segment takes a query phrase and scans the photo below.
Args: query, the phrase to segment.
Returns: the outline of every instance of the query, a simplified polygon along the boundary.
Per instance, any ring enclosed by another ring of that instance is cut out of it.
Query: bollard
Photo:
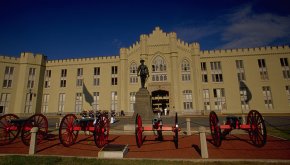
[[[186,118],[187,126],[187,135],[190,136],[191,135],[191,131],[190,118]]]
[[[62,119],[61,115],[59,118],[58,127],[60,126]]]
[[[34,155],[36,151],[37,137],[38,127],[33,127],[30,132],[31,132],[31,137],[29,151],[29,155]]]
[[[199,127],[200,140],[201,154],[202,158],[208,158],[208,153],[207,144],[205,132],[206,132],[206,128],[201,126],[202,127]]]
[[[246,124],[246,119],[244,114],[242,114],[242,124]]]

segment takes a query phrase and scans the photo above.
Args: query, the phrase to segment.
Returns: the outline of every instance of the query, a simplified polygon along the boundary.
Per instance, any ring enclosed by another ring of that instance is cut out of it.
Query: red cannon
[[[24,144],[28,146],[30,145],[31,134],[30,130],[34,127],[38,127],[37,140],[38,145],[46,136],[48,131],[48,123],[47,119],[44,115],[40,114],[36,114],[31,116],[31,117],[23,119],[20,119],[17,115],[13,114],[6,114],[0,117],[0,145],[5,145],[11,143],[19,136],[19,135],[21,131],[21,139]]]
[[[145,131],[153,131],[154,133],[157,137],[156,139],[162,141],[163,139],[162,132],[165,131],[170,131],[174,133],[173,137],[173,141],[175,145],[176,148],[178,148],[178,133],[180,130],[180,128],[178,128],[178,117],[176,112],[175,118],[175,122],[174,126],[167,126],[163,125],[162,119],[160,117],[152,119],[152,126],[142,126],[142,119],[140,115],[138,114],[136,115],[135,126],[135,131],[136,143],[139,149],[141,147],[145,139],[144,140],[143,133]],[[157,135],[156,133],[157,131]]]
[[[225,124],[221,125],[217,116],[215,112],[213,111],[210,112],[209,119],[210,129],[212,137],[213,143],[217,148],[221,145],[222,141],[225,137],[227,135],[234,129],[241,129],[247,131],[252,142],[256,147],[263,147],[266,143],[267,135],[266,126],[264,122],[264,120],[261,114],[256,110],[251,110],[248,114],[246,122],[244,125],[241,117],[230,116],[226,117],[226,121]]]
[[[89,116],[85,115],[87,114],[82,114],[82,118],[78,118],[73,114],[69,114],[65,115],[61,121],[59,129],[59,137],[60,141],[63,145],[67,147],[70,146],[75,143],[78,136],[79,131],[88,131],[93,133],[96,146],[99,148],[103,147],[107,142],[108,140],[110,126],[110,122],[108,118],[108,113],[102,113],[98,111],[94,117],[94,112],[90,111]]]

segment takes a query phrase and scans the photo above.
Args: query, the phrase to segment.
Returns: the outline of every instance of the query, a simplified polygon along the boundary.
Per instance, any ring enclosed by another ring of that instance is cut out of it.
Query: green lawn
[[[268,135],[271,135],[285,139],[290,140],[290,130],[286,130],[275,128],[276,127],[267,126],[267,131]]]
[[[125,160],[117,159],[103,159],[87,158],[65,157],[43,156],[0,156],[0,164],[3,165],[35,165],[33,164],[42,165],[91,165],[95,164],[100,165],[177,165],[175,164],[183,165],[187,165],[191,164],[200,165],[209,164],[216,165],[242,165],[246,164],[253,165],[257,165],[262,164],[260,165],[269,164],[289,164],[290,162],[290,161],[286,162],[285,161],[273,162],[266,160],[262,160],[257,162],[251,161],[235,161],[231,160],[225,161],[218,160],[214,161],[206,161],[200,160],[194,161],[188,161],[182,160],[178,161],[174,160],[141,160],[123,159]]]

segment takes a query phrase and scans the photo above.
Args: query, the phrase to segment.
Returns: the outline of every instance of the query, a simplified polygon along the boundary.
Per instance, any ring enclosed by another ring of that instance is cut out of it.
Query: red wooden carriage
[[[152,119],[152,126],[142,126],[142,119],[140,115],[138,114],[136,115],[135,126],[135,131],[136,143],[139,149],[141,147],[145,139],[143,136],[143,132],[146,131],[153,131],[154,133],[157,137],[156,139],[162,141],[163,141],[163,137],[162,132],[165,131],[170,131],[174,133],[173,137],[173,141],[175,145],[176,148],[178,148],[178,133],[180,130],[180,128],[178,126],[178,117],[176,112],[175,118],[175,122],[174,126],[169,126],[163,125],[162,119],[160,117]],[[157,135],[156,133],[157,131]]]
[[[103,147],[108,141],[109,132],[110,126],[110,122],[108,118],[108,114],[106,113],[97,112],[95,118],[92,111],[90,111],[89,116],[83,115],[82,114],[83,118],[78,118],[73,114],[69,114],[65,115],[61,121],[59,129],[59,137],[60,141],[63,145],[67,147],[72,145],[75,143],[79,133],[79,131],[88,131],[93,133],[96,146],[99,148]]]
[[[48,123],[47,119],[44,115],[40,114],[35,114],[28,118],[24,118],[20,119],[17,115],[13,114],[6,114],[0,117],[0,145],[5,145],[13,142],[19,135],[21,132],[21,139],[24,144],[28,146],[30,145],[31,134],[30,130],[34,127],[38,127],[37,139],[37,143],[39,143],[46,137],[48,130]]]
[[[261,114],[256,110],[251,110],[248,114],[246,122],[246,124],[242,124],[244,123],[242,118],[240,117],[230,116],[226,117],[226,121],[225,124],[220,124],[217,116],[215,112],[213,111],[210,112],[209,119],[210,127],[213,143],[218,148],[221,144],[223,139],[234,129],[241,129],[246,131],[249,135],[250,139],[255,146],[258,147],[263,147],[266,143],[267,135],[266,126],[264,122],[264,120]]]

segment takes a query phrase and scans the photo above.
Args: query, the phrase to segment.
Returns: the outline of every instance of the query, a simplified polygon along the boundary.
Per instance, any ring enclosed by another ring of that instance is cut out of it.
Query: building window
[[[165,60],[162,57],[158,56],[153,60],[152,69],[152,81],[158,82],[158,81],[160,82],[167,81],[167,71],[166,73],[167,68]]]
[[[61,79],[60,83],[60,87],[66,87],[66,79],[67,73],[67,69],[62,69],[61,72],[61,78],[59,79]]]
[[[11,94],[9,93],[3,93],[1,94],[0,103],[0,114],[4,114],[8,112],[9,112],[9,106],[10,98]]]
[[[202,78],[202,82],[207,83],[208,81],[207,71],[206,62],[201,62],[201,70]]]
[[[130,83],[133,84],[138,83],[137,68],[138,68],[136,63],[132,63],[130,67],[130,76],[129,74],[130,79]]]
[[[100,67],[94,67],[94,74],[95,76],[99,76],[100,74]]]
[[[184,110],[191,110],[193,109],[192,98],[192,91],[190,90],[184,90],[183,93],[183,100]]]
[[[99,86],[100,84],[100,77],[94,77],[93,82],[94,87],[95,86]]]
[[[210,62],[211,67],[212,81],[215,82],[223,82],[223,78],[221,66],[221,62]]]
[[[136,97],[136,92],[130,92],[130,111],[133,112],[134,112],[134,105],[136,101],[135,95]]]
[[[82,93],[76,93],[75,104],[75,112],[78,113],[82,112],[82,108],[83,100]]]
[[[63,113],[64,112],[65,98],[65,93],[60,93],[59,95],[58,110],[59,113]]]
[[[78,87],[82,87],[83,85],[83,68],[78,68],[77,71],[77,79],[76,86]]]
[[[77,77],[79,77],[83,76],[83,68],[78,68],[77,71]]]
[[[240,93],[241,103],[241,107],[243,111],[245,110],[249,110],[250,109],[249,104],[247,101],[248,99],[247,95],[248,96],[247,90],[245,89],[240,89]]]
[[[117,104],[118,100],[117,93],[118,92],[114,91],[112,92],[111,93],[111,110],[116,112],[117,110]]]
[[[214,106],[215,110],[225,110],[226,108],[226,104],[225,93],[224,88],[215,88],[217,89],[213,89],[214,100],[215,108]]]
[[[81,87],[83,86],[83,79],[81,78],[77,78],[76,86]]]
[[[243,60],[236,60],[236,65],[238,80],[241,81],[245,81],[245,71],[244,67]]]
[[[35,72],[36,69],[34,68],[29,68],[29,72],[28,79],[27,87],[28,89],[32,89],[34,86]]]
[[[117,79],[118,81],[117,77],[112,77],[111,80],[112,80],[111,85],[117,85]]]
[[[117,76],[118,72],[118,67],[116,66],[112,66],[111,70],[112,68],[112,70],[111,74],[112,72],[111,77],[111,85],[117,85],[118,84],[118,80]]]
[[[26,94],[26,98],[25,105],[24,113],[32,113],[32,103],[33,93],[30,92]]]
[[[181,72],[182,77],[182,81],[190,81],[190,65],[188,61],[187,60],[183,60],[181,65],[181,69],[182,73]]]
[[[290,79],[290,71],[288,62],[288,58],[280,58],[281,68],[282,66],[282,71],[284,79]]]
[[[61,84],[60,87],[66,87],[66,80],[61,80]]]
[[[67,69],[62,69],[61,72],[61,77],[67,77]]]
[[[92,106],[94,111],[98,111],[99,109],[99,98],[100,100],[99,96],[99,92],[93,92],[93,101]]]
[[[13,77],[14,67],[12,67],[6,66],[4,74],[3,87],[4,88],[10,88],[12,87],[12,83]]]
[[[268,109],[273,109],[273,103],[272,99],[271,90],[269,86],[263,86],[262,88],[263,92],[265,107]]]
[[[44,87],[46,88],[50,88],[50,85],[51,81],[50,83],[51,79],[51,70],[46,70],[45,73],[45,83]]]
[[[49,95],[50,96],[49,94],[44,94],[43,96],[42,109],[42,113],[47,113],[48,111]]]
[[[93,82],[94,87],[95,86],[99,86],[100,84],[100,67],[95,67],[94,69]]]
[[[288,104],[290,107],[290,85],[289,85],[287,86],[286,87],[286,93],[288,100]]]
[[[210,106],[210,100],[209,89],[203,89],[203,95],[204,109],[205,110],[209,111],[211,109]]]
[[[260,76],[262,80],[268,80],[269,78],[268,79],[268,74],[266,66],[265,59],[258,59],[258,64],[259,68]]]
[[[112,66],[111,70],[112,68],[112,73],[111,71],[112,75],[117,74],[118,74],[118,67],[116,66]]]

